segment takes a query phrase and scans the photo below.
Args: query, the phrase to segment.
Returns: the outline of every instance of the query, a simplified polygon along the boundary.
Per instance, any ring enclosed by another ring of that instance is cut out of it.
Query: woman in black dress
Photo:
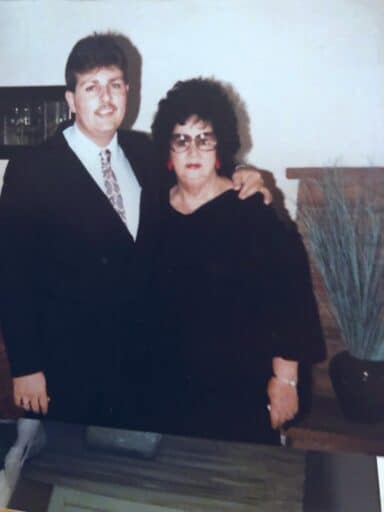
[[[310,365],[324,358],[324,345],[315,301],[312,291],[305,251],[297,231],[286,227],[277,217],[272,207],[264,205],[260,194],[240,202],[228,177],[232,172],[235,155],[240,146],[234,109],[221,85],[212,80],[192,79],[175,85],[161,101],[152,126],[153,138],[161,159],[174,174],[176,182],[169,192],[164,213],[164,230],[154,286],[158,293],[164,338],[159,345],[165,372],[161,380],[171,385],[164,393],[169,397],[179,396],[178,406],[172,399],[171,430],[191,435],[277,444],[279,440],[279,427],[296,416],[299,408],[297,385],[299,361]]]

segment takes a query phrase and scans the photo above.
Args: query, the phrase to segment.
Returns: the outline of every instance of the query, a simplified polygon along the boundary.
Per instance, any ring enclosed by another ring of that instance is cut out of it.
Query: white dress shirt
[[[101,164],[100,151],[104,149],[109,149],[111,153],[111,166],[116,176],[120,189],[123,200],[126,217],[126,225],[134,240],[136,240],[139,222],[141,188],[138,182],[130,164],[118,142],[117,138],[117,134],[115,134],[109,145],[104,148],[98,146],[80,131],[75,122],[74,124],[64,130],[63,134],[67,142],[101,190],[106,194]]]

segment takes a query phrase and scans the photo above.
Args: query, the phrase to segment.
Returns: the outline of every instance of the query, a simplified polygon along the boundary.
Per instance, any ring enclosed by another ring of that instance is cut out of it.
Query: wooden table
[[[136,503],[138,511],[145,504],[165,510],[190,511],[230,511],[252,512],[256,510],[261,512],[302,511],[302,507],[305,467],[305,452],[285,448],[168,436],[163,436],[157,455],[152,461],[93,450],[85,446],[82,426],[53,424],[47,424],[48,442],[43,453],[26,463],[23,472],[24,480],[39,482],[45,485],[60,486],[97,495]],[[26,505],[20,502],[12,502],[12,506],[21,508]]]

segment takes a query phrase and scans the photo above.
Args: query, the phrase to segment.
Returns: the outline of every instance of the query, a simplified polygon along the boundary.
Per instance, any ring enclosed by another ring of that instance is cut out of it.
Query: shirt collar
[[[109,149],[112,154],[117,154],[118,146],[117,133],[115,133],[112,139],[109,144],[105,148],[101,148],[96,144],[88,137],[81,131],[75,122],[71,128],[72,130],[71,137],[78,151],[84,154],[99,154],[102,149]]]

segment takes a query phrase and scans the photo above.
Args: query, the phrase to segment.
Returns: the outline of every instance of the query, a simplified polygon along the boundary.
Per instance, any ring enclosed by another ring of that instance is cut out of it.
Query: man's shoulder
[[[67,150],[69,147],[64,136],[62,132],[58,132],[35,147],[36,152],[44,154],[44,153],[48,153],[52,151],[57,151],[61,149],[63,151]]]
[[[118,139],[120,146],[123,150],[139,180],[141,186],[147,187],[148,186],[157,188],[159,185],[159,176],[156,159],[151,138],[147,133],[131,130],[129,131],[118,131]]]
[[[126,151],[139,151],[143,149],[147,150],[152,151],[152,141],[149,134],[147,133],[135,130],[118,130],[118,141],[122,148]]]
[[[62,134],[58,134],[35,146],[26,147],[8,162],[4,178],[5,182],[13,177],[16,179],[28,179],[28,177],[32,180],[39,179],[46,175],[46,171],[59,166],[66,165],[66,155],[71,158],[71,152]]]
[[[60,133],[52,136],[35,146],[28,147],[20,153],[19,159],[22,161],[28,161],[33,162],[38,160],[43,161],[51,157],[55,157],[56,161],[59,154],[64,154],[69,151],[69,147],[62,133]]]

